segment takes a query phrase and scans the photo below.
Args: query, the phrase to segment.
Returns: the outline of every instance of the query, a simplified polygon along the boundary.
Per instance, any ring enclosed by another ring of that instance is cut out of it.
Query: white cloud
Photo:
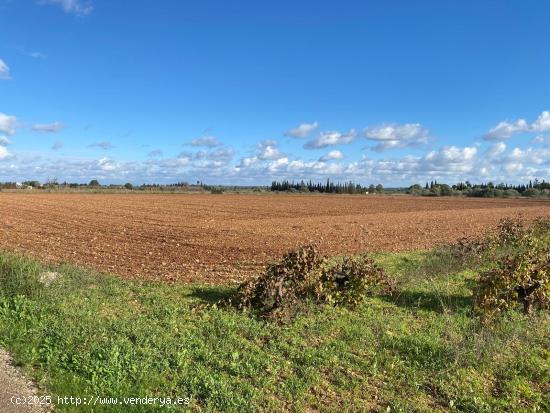
[[[233,158],[234,154],[234,150],[231,148],[221,148],[213,150],[199,150],[196,154],[195,152],[194,158],[198,160],[212,160],[229,162]]]
[[[509,138],[516,133],[531,132],[543,132],[550,131],[550,111],[543,111],[533,123],[529,124],[523,119],[518,119],[512,122],[506,121],[501,122],[484,135],[484,140],[504,140]]]
[[[28,56],[37,59],[46,59],[47,57],[46,55],[40,52],[23,52]]]
[[[428,152],[423,156],[408,155],[400,158],[378,159],[370,159],[365,156],[362,160],[345,163],[337,163],[321,161],[306,161],[302,159],[290,159],[286,156],[275,160],[262,161],[256,157],[243,158],[238,165],[226,177],[234,182],[264,182],[271,179],[308,180],[321,181],[329,177],[335,180],[346,181],[351,180],[361,183],[381,182],[385,184],[403,185],[435,179],[451,184],[466,180],[474,182],[485,181],[518,183],[530,179],[546,177],[550,171],[550,150],[518,149],[507,151],[505,143],[497,142],[486,151],[483,156],[479,156],[479,148],[473,145],[464,147],[446,146]]]
[[[8,138],[4,136],[0,136],[0,160],[3,160],[8,158],[12,156],[11,155],[7,149],[6,146],[10,144],[11,143],[9,139]]]
[[[9,136],[13,136],[14,135],[16,131],[16,127],[17,119],[15,116],[7,115],[3,113],[0,112],[0,133],[3,133]]]
[[[152,164],[160,162],[166,167],[175,165],[178,167],[183,167],[199,172],[202,176],[207,170],[209,174],[217,175],[222,174],[226,171],[227,167],[234,157],[234,150],[229,147],[224,147],[220,148],[207,150],[200,150],[194,153],[185,151],[179,154],[175,162],[169,158],[160,160],[157,159],[149,161]]]
[[[51,148],[53,150],[58,150],[62,148],[64,144],[60,141],[55,141],[57,142],[54,142]]]
[[[99,148],[103,150],[108,150],[113,148],[113,145],[108,141],[100,141],[91,144],[87,146],[89,147],[92,148]]]
[[[420,170],[425,170],[433,172],[439,172],[448,175],[456,173],[462,173],[471,172],[474,168],[476,159],[477,149],[476,147],[468,147],[444,146],[439,150],[430,152],[422,158]]]
[[[64,125],[61,123],[56,121],[50,124],[36,124],[32,126],[32,130],[37,132],[46,133],[54,133],[58,132],[64,128]]]
[[[351,143],[357,137],[357,133],[355,129],[351,129],[348,133],[342,133],[338,131],[329,131],[321,132],[319,136],[316,138],[307,142],[304,146],[305,149],[318,149],[325,148],[331,146]]]
[[[516,174],[522,171],[523,169],[523,164],[520,162],[509,162],[504,165],[503,168],[504,171],[509,174]]]
[[[0,180],[9,181],[32,179],[44,180],[51,176],[56,176],[63,180],[85,182],[93,178],[114,182],[175,182],[184,180],[194,182],[198,179],[210,183],[245,184],[265,184],[274,179],[305,180],[322,181],[328,178],[341,181],[352,181],[363,184],[376,183],[407,186],[416,182],[422,183],[434,179],[451,184],[461,181],[523,182],[529,179],[548,177],[550,172],[550,149],[541,145],[524,148],[508,148],[504,142],[495,142],[482,153],[480,147],[473,145],[463,147],[455,146],[445,146],[429,151],[424,154],[372,159],[366,156],[359,160],[346,161],[341,151],[329,150],[317,160],[305,160],[295,155],[287,155],[281,152],[278,141],[266,140],[257,144],[251,153],[234,163],[234,149],[226,146],[208,148],[189,148],[188,152],[166,157],[158,150],[143,161],[118,161],[112,157],[103,156],[98,159],[86,159],[54,156],[55,152],[48,152],[36,157],[22,153],[11,154],[6,150],[6,141],[1,145]]]
[[[264,167],[273,172],[279,168],[283,164],[288,162],[288,158],[285,154],[281,153],[278,147],[279,143],[275,140],[265,140],[260,142],[256,145],[255,152],[252,156],[242,157],[238,165],[235,166],[235,172],[244,171],[250,168],[260,168]]]
[[[512,122],[505,121],[501,122],[496,126],[491,129],[488,133],[484,135],[484,140],[504,140],[510,138],[513,134],[523,132],[529,131],[529,126],[527,122],[523,119],[518,119]]]
[[[287,163],[285,171],[293,180],[297,174],[303,179],[305,175],[309,178],[313,177],[330,176],[339,176],[345,171],[345,165],[343,165],[332,163],[327,163],[320,161],[314,161],[308,162],[301,160],[295,160]]]
[[[307,138],[310,134],[316,130],[319,126],[317,122],[311,123],[302,123],[296,127],[289,130],[284,133],[285,136],[296,138]]]
[[[100,170],[108,172],[117,170],[117,165],[112,159],[105,157],[103,157],[97,161],[97,165],[98,165]]]
[[[334,151],[330,156],[322,157],[317,161],[306,161],[302,159],[290,159],[286,156],[271,160],[261,160],[257,156],[242,158],[240,164],[234,168],[232,178],[239,182],[262,182],[267,179],[322,180],[328,178],[344,181],[352,180],[358,182],[388,182],[409,184],[436,177],[451,180],[451,183],[463,179],[475,180],[472,176],[479,176],[477,152],[477,147],[466,147],[446,146],[437,150],[431,151],[424,156],[407,156],[396,159],[369,159],[365,157],[360,160],[347,163],[326,162],[326,158],[341,158],[342,153]]]
[[[532,143],[536,144],[540,144],[544,146],[550,146],[550,137],[539,135],[540,136],[536,136],[532,141]]]
[[[338,150],[334,150],[329,152],[320,158],[319,161],[324,162],[332,160],[337,160],[342,159],[344,158],[344,154],[340,151]]]
[[[197,138],[192,140],[189,144],[192,146],[202,147],[200,146],[212,148],[213,147],[221,146],[224,144],[223,143],[213,136],[202,136],[204,137]]]
[[[79,0],[40,0],[40,3],[44,4],[48,4],[55,5],[61,7],[64,12],[73,14],[78,15],[86,15],[92,12],[93,8],[91,2]]]
[[[550,150],[541,148],[531,148],[521,149],[516,146],[511,152],[505,159],[506,161],[519,162],[531,164],[535,165],[550,164]]]
[[[480,160],[483,167],[487,172],[487,175],[492,174],[492,181],[505,182],[524,182],[531,179],[538,178],[543,178],[548,175],[548,167],[550,164],[550,150],[540,147],[536,148],[530,147],[524,149],[516,147],[506,153],[502,146],[495,145],[489,148],[484,159]]]
[[[550,131],[550,111],[543,111],[532,125],[531,127],[533,131],[537,132],[541,132]]]
[[[241,169],[248,168],[257,163],[260,160],[255,156],[253,157],[245,157],[240,160],[240,164],[236,167],[240,170]]]
[[[0,60],[0,79],[7,80],[11,78],[10,75],[10,70],[7,64],[1,59]]]
[[[192,154],[185,152],[181,152],[176,159],[176,165],[181,166],[186,166],[191,163],[193,156]],[[169,164],[164,164],[167,165]]]
[[[147,156],[150,158],[157,158],[162,156],[163,155],[163,151],[161,150],[152,150],[154,151],[150,151]]]
[[[258,159],[263,160],[276,160],[285,156],[279,151],[278,146],[278,142],[274,140],[264,140],[257,145],[257,150],[258,148],[257,155]]]
[[[192,165],[193,169],[198,171],[201,170],[217,171],[218,172],[222,171],[227,165],[227,162],[226,162],[222,160],[200,160],[202,161],[194,162]]]
[[[8,150],[4,146],[0,146],[0,160],[3,160],[8,158],[12,156],[11,155]]]
[[[281,157],[283,158],[276,159],[268,163],[267,170],[271,173],[277,172],[289,164],[289,159],[286,157]]]
[[[487,159],[493,159],[501,155],[505,152],[506,148],[506,144],[502,142],[498,142],[494,144],[486,151],[485,155]]]
[[[402,148],[427,144],[430,138],[429,131],[423,127],[418,123],[401,125],[395,124],[385,124],[365,129],[364,132],[367,139],[379,142],[373,149],[379,152],[389,149],[398,148]]]

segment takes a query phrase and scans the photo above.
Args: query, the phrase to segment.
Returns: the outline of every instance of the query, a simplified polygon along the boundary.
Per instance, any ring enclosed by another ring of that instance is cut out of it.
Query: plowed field
[[[395,251],[423,249],[467,235],[475,235],[496,224],[500,218],[520,214],[526,219],[550,215],[550,202],[539,200],[493,200],[466,198],[425,198],[401,196],[259,195],[242,195],[74,194],[38,194],[0,193],[0,249],[22,253],[53,262],[69,262],[126,276],[137,276],[167,280],[199,281],[216,283],[242,279],[291,248],[310,242],[317,242],[324,253],[333,254],[366,251]]]

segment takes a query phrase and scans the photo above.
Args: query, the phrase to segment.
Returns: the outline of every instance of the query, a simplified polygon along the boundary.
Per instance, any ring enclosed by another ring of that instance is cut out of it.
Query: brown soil
[[[363,251],[398,251],[424,249],[465,236],[476,235],[493,226],[503,217],[521,215],[526,219],[550,215],[550,202],[542,200],[518,200],[459,198],[426,198],[401,196],[265,195],[62,194],[36,194],[0,193],[0,249],[23,253],[53,262],[64,261],[126,276],[137,276],[166,280],[196,281],[217,283],[240,280],[255,271],[262,265],[292,248],[311,242],[318,242],[321,252],[329,254],[352,253]]]

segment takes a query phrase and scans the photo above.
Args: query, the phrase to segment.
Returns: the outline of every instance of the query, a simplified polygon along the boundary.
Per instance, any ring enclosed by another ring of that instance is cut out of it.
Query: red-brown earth
[[[51,262],[68,262],[125,276],[216,283],[241,280],[289,249],[311,242],[317,243],[322,252],[328,254],[356,253],[366,251],[402,251],[424,249],[452,241],[463,236],[475,236],[496,225],[501,218],[520,215],[528,221],[538,216],[550,216],[550,202],[542,200],[512,199],[428,198],[401,196],[287,195],[138,194],[28,194],[0,192],[0,249],[25,254]]]

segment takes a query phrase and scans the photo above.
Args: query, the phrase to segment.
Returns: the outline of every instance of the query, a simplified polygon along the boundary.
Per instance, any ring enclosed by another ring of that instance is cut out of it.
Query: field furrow
[[[541,200],[512,199],[428,198],[401,196],[253,195],[227,195],[89,194],[36,194],[0,193],[0,249],[23,253],[54,262],[65,261],[126,276],[134,276],[170,280],[195,281],[218,283],[245,278],[272,259],[292,248],[307,243],[317,243],[323,252],[329,254],[355,253],[365,251],[401,251],[429,248],[435,245],[452,241],[462,236],[473,236],[494,225],[503,217],[522,215],[526,220],[550,215],[550,202]]]

